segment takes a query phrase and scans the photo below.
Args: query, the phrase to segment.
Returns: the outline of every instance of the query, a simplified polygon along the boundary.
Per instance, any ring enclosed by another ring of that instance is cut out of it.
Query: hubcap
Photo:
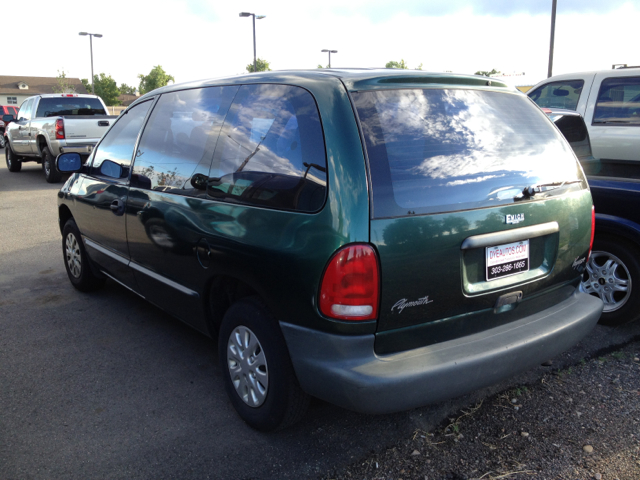
[[[604,312],[611,312],[619,309],[627,302],[631,294],[632,284],[631,277],[627,268],[619,258],[607,252],[599,251],[593,251],[585,270],[581,284],[581,291],[600,297],[604,304]]]
[[[79,278],[81,273],[81,257],[80,248],[77,239],[73,233],[68,233],[66,240],[66,246],[65,251],[66,261],[70,272],[75,278]]]
[[[258,407],[263,404],[267,396],[269,379],[266,359],[259,340],[251,330],[243,325],[234,329],[228,341],[227,350],[227,361],[231,380],[240,398],[251,407]]]

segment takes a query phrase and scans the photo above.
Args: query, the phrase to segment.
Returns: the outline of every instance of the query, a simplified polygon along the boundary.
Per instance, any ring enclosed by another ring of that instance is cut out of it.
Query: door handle
[[[124,203],[121,199],[116,199],[110,204],[110,208],[115,215],[120,216],[124,214]]]

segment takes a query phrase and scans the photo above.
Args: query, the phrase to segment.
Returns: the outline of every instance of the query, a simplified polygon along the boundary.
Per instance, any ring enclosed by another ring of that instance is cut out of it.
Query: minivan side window
[[[207,194],[219,200],[285,210],[312,212],[320,210],[325,202],[327,181],[325,148],[320,119],[315,101],[309,92],[299,87],[269,84],[245,85],[240,88],[228,114],[214,156],[208,181]]]
[[[640,125],[640,77],[617,77],[615,78],[608,78],[602,81],[598,95],[593,120],[593,124],[604,124],[612,126],[629,125]]]
[[[527,95],[539,106],[545,108],[560,108],[572,110],[576,110],[579,98],[584,84],[584,80],[566,80],[564,81],[554,82],[546,84]]]
[[[128,179],[129,168],[132,161],[134,147],[147,113],[153,101],[146,101],[131,108],[118,118],[116,122],[99,144],[94,154],[90,174],[123,179]],[[104,161],[107,160],[119,165],[122,169],[117,177],[113,173],[119,170],[109,167],[101,168]]]
[[[193,196],[206,195],[206,181],[219,133],[232,101],[239,87],[232,86],[184,90],[163,94],[160,98],[151,114],[140,141],[137,157],[134,164],[131,186]],[[203,181],[199,184],[190,180],[199,175]]]

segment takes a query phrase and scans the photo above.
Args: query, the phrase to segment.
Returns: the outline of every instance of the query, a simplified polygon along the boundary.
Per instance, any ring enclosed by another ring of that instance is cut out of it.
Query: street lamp
[[[552,3],[551,29],[550,42],[549,58],[548,71],[548,78],[552,76],[553,61],[554,49],[555,23],[556,19],[556,14],[557,0],[553,0]]]
[[[239,13],[240,18],[241,17],[247,17],[251,16],[253,21],[253,35],[254,57],[254,73],[257,73],[256,48],[256,43],[255,24],[255,20],[258,19],[262,19],[266,17],[265,15],[257,15],[257,17],[255,13],[244,12]]]
[[[328,68],[331,68],[331,53],[338,53],[338,51],[336,50],[332,50],[324,49],[320,51],[323,52],[328,52]]]
[[[91,76],[92,92],[95,96],[94,81],[93,61],[92,44],[92,37],[95,37],[100,38],[104,35],[95,33],[79,32],[80,37],[81,36],[87,36],[87,34],[90,38],[90,42],[91,62]]]

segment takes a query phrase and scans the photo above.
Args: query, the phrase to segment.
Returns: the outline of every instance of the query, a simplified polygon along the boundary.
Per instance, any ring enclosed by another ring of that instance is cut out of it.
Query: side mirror
[[[59,155],[56,159],[56,166],[59,172],[64,173],[72,173],[79,172],[82,168],[82,161],[81,156],[77,153],[64,153]]]
[[[103,175],[114,178],[123,178],[123,170],[122,166],[110,160],[104,160],[100,167],[100,173]]]
[[[15,116],[11,114],[6,114],[2,116],[2,120],[6,123],[8,123],[14,121],[15,121]]]
[[[207,184],[209,177],[206,176],[202,174],[195,174],[191,179],[191,184],[195,189],[202,190],[206,190]]]

